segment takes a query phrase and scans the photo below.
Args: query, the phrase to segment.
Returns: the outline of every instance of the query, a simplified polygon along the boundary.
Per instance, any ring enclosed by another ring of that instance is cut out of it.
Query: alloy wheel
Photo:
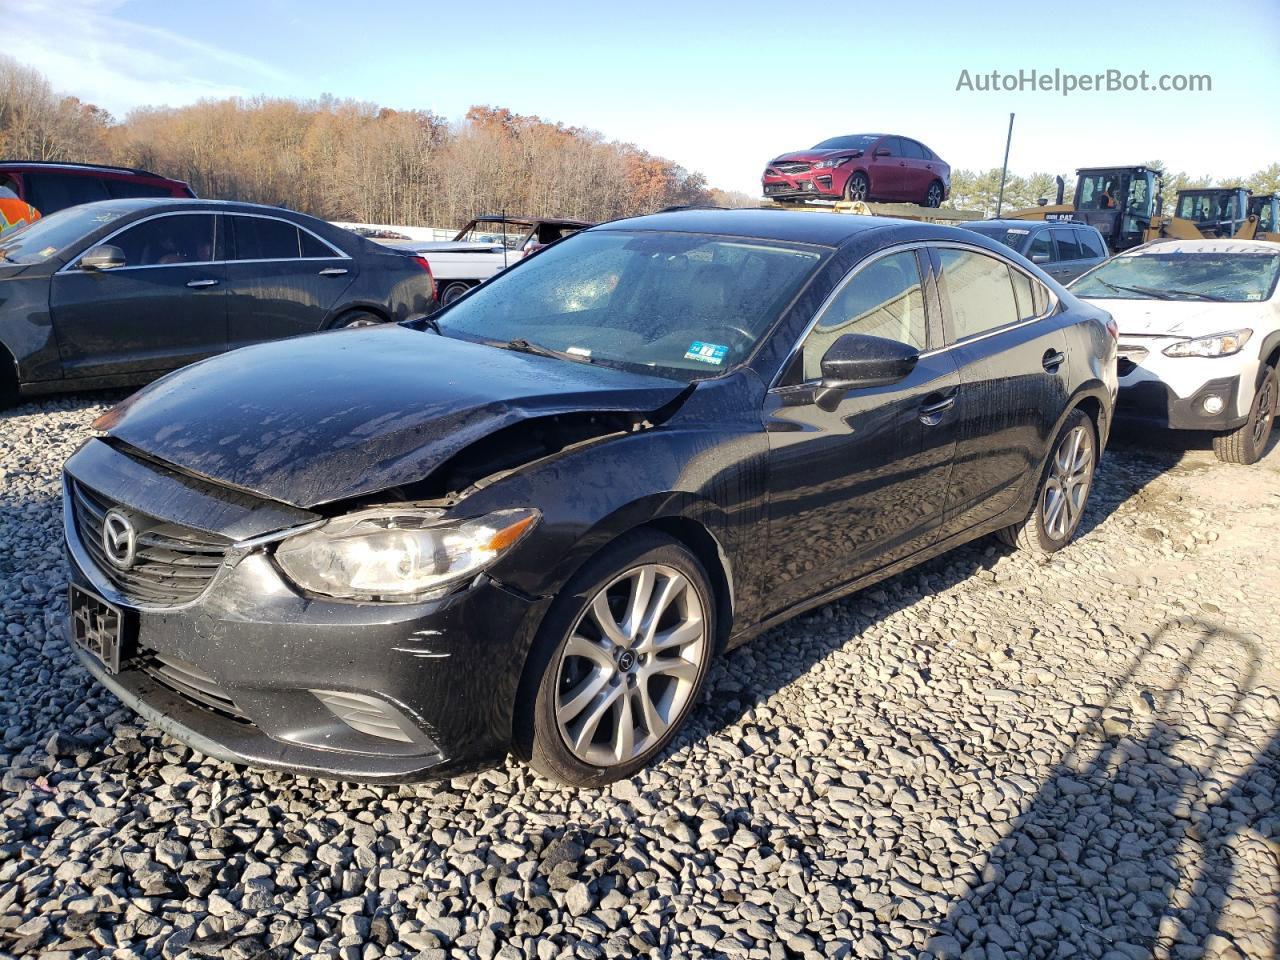
[[[1065,540],[1073,530],[1086,504],[1092,479],[1094,457],[1092,437],[1086,425],[1078,424],[1064,436],[1056,449],[1045,484],[1041,504],[1043,526],[1047,536],[1054,541]]]
[[[1263,448],[1269,436],[1275,409],[1276,398],[1275,396],[1276,380],[1274,376],[1266,376],[1257,400],[1258,405],[1253,426],[1253,435],[1254,445],[1259,455],[1263,452]]]
[[[942,196],[942,192],[941,188],[937,183],[933,183],[929,187],[926,198],[926,206],[935,208],[941,206]]]
[[[848,187],[849,199],[853,201],[865,201],[867,197],[869,185],[864,175],[854,173],[850,179]]]
[[[631,760],[652,748],[683,714],[710,649],[701,597],[693,584],[676,569],[662,564],[645,564],[626,571],[598,592],[583,611],[565,643],[557,669],[554,708],[559,731],[566,746],[578,759],[596,766],[614,766]]]

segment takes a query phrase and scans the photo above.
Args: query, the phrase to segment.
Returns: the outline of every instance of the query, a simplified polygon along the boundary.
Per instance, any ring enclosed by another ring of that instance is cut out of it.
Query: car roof
[[[1208,253],[1241,253],[1280,254],[1280,247],[1273,242],[1254,240],[1243,240],[1227,238],[1218,239],[1164,240],[1154,241],[1126,251],[1117,256],[1135,256],[1139,255],[1177,253],[1185,254]]]
[[[731,209],[693,209],[661,213],[618,220],[592,228],[592,230],[625,230],[699,233],[734,237],[833,246],[838,246],[853,238],[879,231],[914,234],[917,239],[954,238],[968,240],[975,235],[952,227],[887,217],[858,215],[821,211],[793,211],[769,208],[735,208]]]
[[[30,170],[35,171],[50,170],[89,175],[93,173],[127,176],[145,177],[176,182],[171,178],[143,169],[112,165],[57,161],[17,160],[0,160],[0,170]]]
[[[1026,220],[1015,218],[993,218],[982,220],[965,222],[962,226],[970,228],[989,225],[1007,229],[1023,229],[1032,230],[1058,226],[1069,226],[1093,230],[1098,228],[1082,222],[1070,220]]]
[[[92,202],[81,206],[108,209],[122,213],[141,211],[149,209],[195,210],[206,209],[213,211],[254,213],[259,212],[278,216],[282,214],[307,217],[311,216],[285,208],[244,202],[195,198],[163,197],[149,198],[124,198]]]
[[[594,225],[595,221],[585,221],[572,219],[549,217],[530,217],[510,215],[491,214],[473,217],[473,220],[478,223],[499,222],[522,224],[542,224],[586,227]]]

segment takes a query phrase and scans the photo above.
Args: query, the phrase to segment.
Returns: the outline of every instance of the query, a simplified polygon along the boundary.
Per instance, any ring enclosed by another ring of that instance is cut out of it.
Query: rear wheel
[[[939,181],[933,181],[929,187],[923,205],[927,207],[936,208],[941,206],[944,191],[942,185]]]
[[[454,302],[462,296],[470,289],[470,285],[464,282],[456,281],[450,283],[443,288],[440,295],[440,306],[447,306]]]
[[[1216,456],[1223,462],[1243,464],[1254,464],[1264,455],[1273,426],[1277,402],[1277,376],[1275,368],[1268,366],[1256,391],[1248,420],[1241,427],[1214,437],[1213,448]]]
[[[684,545],[657,533],[644,531],[622,538],[585,566],[563,589],[545,619],[526,672],[525,690],[537,688],[516,729],[516,747],[543,776],[574,786],[598,786],[632,775],[657,755],[673,737],[696,701],[714,652],[714,597],[702,565]]]
[[[1056,552],[1069,543],[1079,526],[1092,486],[1097,457],[1097,435],[1092,421],[1082,410],[1075,410],[1068,417],[1059,434],[1043,473],[1032,512],[1023,522],[1003,529],[999,535],[1006,543],[1019,549],[1046,555]]]
[[[851,201],[866,201],[869,196],[869,181],[865,173],[856,170],[846,182],[844,192],[844,199]]]

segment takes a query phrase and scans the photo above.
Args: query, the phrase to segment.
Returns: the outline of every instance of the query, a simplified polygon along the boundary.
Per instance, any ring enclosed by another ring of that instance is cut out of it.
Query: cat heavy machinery
[[[1280,242],[1280,192],[1263,195],[1254,195],[1250,197],[1248,211],[1251,218],[1256,218],[1253,238],[1273,242]]]
[[[1153,219],[1146,233],[1146,240],[1167,239],[1203,239],[1220,238],[1253,239],[1258,226],[1258,217],[1251,212],[1249,191],[1242,187],[1184,189],[1178,192],[1173,217],[1159,216]]]
[[[1145,166],[1084,167],[1077,170],[1077,182],[1073,201],[1069,204],[1062,202],[1061,194],[1057,203],[1021,209],[1004,215],[1007,219],[1048,220],[1070,220],[1094,226],[1101,232],[1111,253],[1117,253],[1143,243],[1154,219],[1158,218],[1162,202],[1163,171]]]

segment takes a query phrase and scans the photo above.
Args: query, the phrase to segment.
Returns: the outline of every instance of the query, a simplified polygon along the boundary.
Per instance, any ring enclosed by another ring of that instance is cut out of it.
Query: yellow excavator
[[[1260,217],[1251,208],[1251,198],[1247,188],[1233,187],[1185,189],[1178,192],[1173,217],[1158,216],[1153,219],[1146,233],[1145,240],[1168,239],[1206,239],[1211,238],[1266,239],[1266,235],[1258,236]]]
[[[1069,220],[1094,226],[1101,232],[1111,253],[1117,253],[1143,243],[1154,219],[1158,218],[1162,203],[1163,172],[1157,169],[1141,165],[1133,166],[1078,168],[1075,194],[1071,203],[1063,203],[1063,185],[1060,177],[1057,201],[1002,214],[1002,219],[1051,220]]]

